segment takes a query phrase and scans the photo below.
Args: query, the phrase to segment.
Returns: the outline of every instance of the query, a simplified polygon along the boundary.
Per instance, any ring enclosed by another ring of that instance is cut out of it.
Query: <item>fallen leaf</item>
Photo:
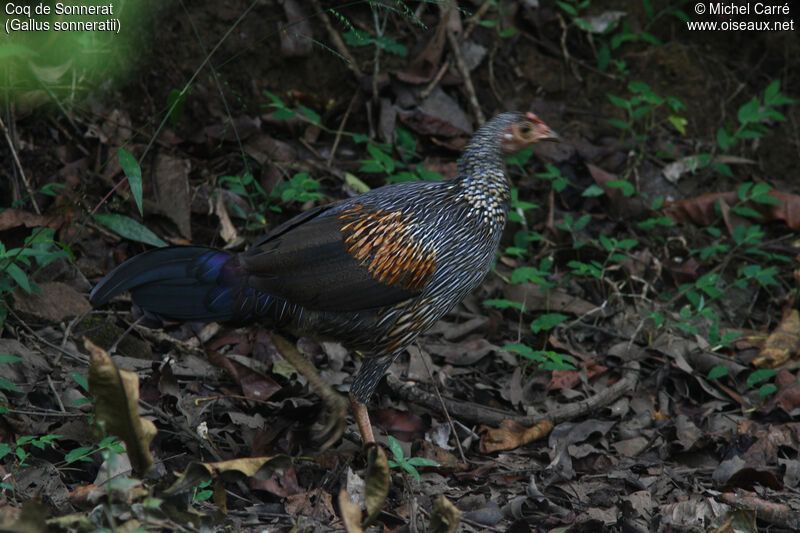
[[[338,498],[341,517],[347,533],[363,533],[363,529],[361,526],[361,517],[362,515],[360,507],[352,501],[348,495],[346,490],[342,489],[339,494]]]
[[[779,325],[776,330],[769,335],[764,346],[757,357],[751,363],[758,368],[776,368],[791,358],[797,355],[800,350],[800,315],[796,309],[792,309],[789,313]]]
[[[364,498],[367,515],[363,523],[365,527],[371,524],[380,513],[388,495],[390,484],[390,470],[387,458],[382,448],[374,444],[367,452],[368,465],[365,477],[365,487]]]
[[[138,413],[139,385],[138,375],[129,371],[118,369],[107,352],[94,344],[86,338],[83,345],[90,353],[89,373],[88,380],[90,393],[95,396],[95,416],[98,425],[102,427],[104,432],[118,436],[125,442],[128,456],[134,469],[140,474],[145,474],[153,465],[153,459],[149,449],[150,444],[157,432],[155,425],[149,420],[140,417]]]
[[[481,438],[479,445],[479,449],[481,453],[490,453],[498,451],[502,451],[511,450],[547,436],[553,428],[554,424],[550,420],[546,419],[541,420],[531,427],[527,427],[514,420],[506,419],[501,422],[500,428],[492,428],[488,426],[482,426],[479,431]]]
[[[60,282],[44,282],[38,284],[41,290],[41,294],[35,293],[26,293],[18,288],[14,294],[14,307],[16,311],[37,317],[48,321],[57,323],[87,312],[92,308],[85,296],[70,286]]]
[[[440,494],[434,499],[433,511],[431,515],[428,531],[430,533],[455,533],[458,528],[462,514],[460,510],[455,507],[445,496]]]
[[[249,457],[209,463],[203,462],[193,462],[189,464],[184,472],[164,493],[171,495],[183,493],[193,489],[202,482],[220,479],[226,482],[236,482],[245,478],[256,477],[263,479],[270,477],[277,471],[289,468],[292,463],[288,456],[277,455],[275,456]]]

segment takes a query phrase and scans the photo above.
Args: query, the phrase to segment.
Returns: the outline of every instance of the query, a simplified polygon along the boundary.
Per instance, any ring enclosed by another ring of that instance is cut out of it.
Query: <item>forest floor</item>
[[[800,41],[796,31],[689,31],[686,21],[789,21],[798,15],[716,16],[695,11],[700,2],[463,2],[458,12],[437,4],[306,1],[145,2],[122,13],[120,35],[87,37],[42,31],[47,39],[0,42],[5,101],[0,153],[0,422],[0,529],[11,531],[336,531],[361,532],[360,514],[349,502],[363,503],[374,531],[615,531],[800,531],[800,412],[797,232],[800,227],[800,105]],[[297,338],[288,348],[268,330],[219,324],[141,324],[126,295],[97,310],[87,300],[92,286],[117,264],[160,243],[243,250],[267,230],[301,211],[397,180],[452,178],[459,152],[483,119],[505,110],[533,111],[563,138],[510,161],[514,211],[494,269],[482,285],[397,360],[369,405],[381,450],[363,450],[352,417],[342,439],[323,451],[314,438],[329,414],[318,396],[284,359],[292,345],[312,361],[330,386],[345,395],[360,362],[339,345]],[[125,178],[141,168],[142,194]],[[139,161],[133,166],[118,154],[122,146]],[[105,437],[94,422],[107,420]]]

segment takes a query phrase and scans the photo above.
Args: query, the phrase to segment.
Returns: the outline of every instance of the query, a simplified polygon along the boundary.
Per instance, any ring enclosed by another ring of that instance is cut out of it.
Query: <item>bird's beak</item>
[[[562,138],[559,134],[552,130],[547,129],[549,130],[545,133],[539,137],[539,141],[545,141],[562,142]]]
[[[531,112],[527,112],[526,117],[532,121],[537,126],[536,129],[535,141],[538,142],[545,141],[562,142],[562,137],[546,125],[538,116]]]

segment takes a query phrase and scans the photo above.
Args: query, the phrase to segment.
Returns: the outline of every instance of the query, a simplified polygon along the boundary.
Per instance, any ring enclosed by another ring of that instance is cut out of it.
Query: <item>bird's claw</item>
[[[343,434],[346,425],[347,411],[347,403],[343,397],[337,393],[324,399],[325,411],[323,416],[327,416],[327,420],[325,424],[314,436],[314,442],[321,450],[325,450],[339,440]]]

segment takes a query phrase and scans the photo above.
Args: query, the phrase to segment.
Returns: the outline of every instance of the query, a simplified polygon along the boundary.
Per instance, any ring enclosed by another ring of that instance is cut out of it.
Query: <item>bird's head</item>
[[[506,155],[511,155],[520,151],[528,146],[541,141],[560,141],[561,137],[551,129],[537,116],[531,112],[524,113],[526,114],[518,113],[509,114],[508,118],[501,115],[493,119],[505,118],[504,122],[509,122],[502,128],[500,150]]]

